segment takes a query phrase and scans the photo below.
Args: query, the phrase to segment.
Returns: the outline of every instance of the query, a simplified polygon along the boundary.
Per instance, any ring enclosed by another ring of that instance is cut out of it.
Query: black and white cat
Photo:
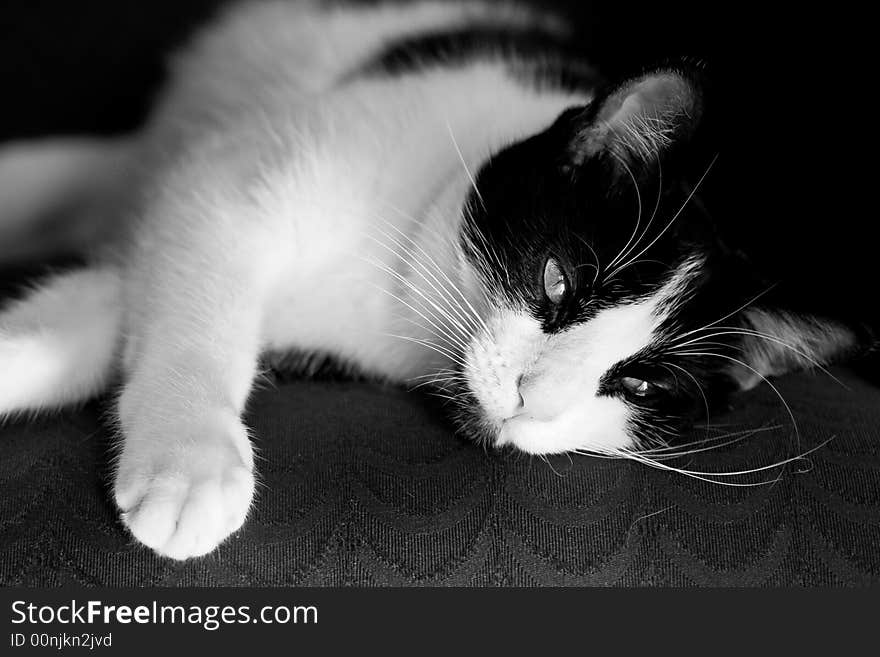
[[[711,172],[715,148],[704,125],[713,108],[698,67],[683,63],[663,66],[597,90],[590,67],[564,58],[565,23],[514,5],[432,2],[361,7],[269,0],[240,5],[205,31],[176,63],[175,75],[144,130],[126,140],[9,146],[0,160],[0,215],[8,228],[75,204],[91,220],[70,233],[93,242],[93,265],[49,278],[0,314],[0,416],[77,402],[102,392],[122,374],[114,496],[123,521],[136,538],[162,555],[182,559],[207,553],[243,524],[252,501],[256,471],[247,429],[240,419],[263,353],[292,350],[330,354],[373,376],[412,386],[428,383],[445,390],[461,430],[491,445],[510,445],[533,455],[574,451],[626,457],[665,443],[712,398],[790,370],[820,364],[858,349],[864,336],[841,323],[780,310],[739,259],[718,241],[698,200],[700,184]]]

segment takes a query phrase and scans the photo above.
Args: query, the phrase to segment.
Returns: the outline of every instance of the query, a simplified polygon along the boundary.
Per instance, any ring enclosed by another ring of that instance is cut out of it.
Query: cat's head
[[[699,196],[717,154],[707,117],[711,109],[697,70],[664,66],[605,89],[587,106],[568,109],[549,129],[498,153],[482,168],[466,208],[461,237],[470,288],[477,291],[479,323],[461,359],[459,402],[463,425],[492,442],[539,454],[579,450],[615,453],[669,440],[713,399],[794,368],[825,361],[853,345],[853,336],[842,327],[770,308],[766,284],[719,241]]]

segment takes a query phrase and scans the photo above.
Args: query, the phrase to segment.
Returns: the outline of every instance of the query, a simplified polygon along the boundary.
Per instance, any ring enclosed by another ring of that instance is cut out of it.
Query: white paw
[[[161,555],[181,560],[202,555],[212,551],[244,522],[254,494],[253,458],[246,431],[238,419],[226,414],[219,414],[210,421],[185,429],[172,440],[149,440],[146,435],[127,436],[114,485],[115,500],[121,511],[121,519],[135,538]]]

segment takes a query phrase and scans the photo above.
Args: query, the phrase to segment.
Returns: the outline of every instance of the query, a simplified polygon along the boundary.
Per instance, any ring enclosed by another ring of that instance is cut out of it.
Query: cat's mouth
[[[544,453],[544,448],[527,439],[530,433],[534,433],[535,425],[542,422],[547,425],[547,421],[537,421],[525,413],[521,413],[503,420],[495,440],[495,446],[500,447],[508,445],[514,446],[523,451],[534,454]]]
[[[502,423],[495,440],[495,447],[512,446],[523,452],[535,455],[560,453],[576,449],[578,445],[572,444],[572,435],[568,430],[566,418],[546,419],[538,418],[528,413],[524,412],[506,419]]]
[[[501,421],[494,433],[493,445],[497,447],[513,447],[527,454],[544,455],[586,451],[606,453],[615,453],[622,449],[634,446],[634,439],[627,430],[627,413],[623,406],[613,400],[599,400],[598,405],[573,404],[551,416],[536,414],[526,409]]]

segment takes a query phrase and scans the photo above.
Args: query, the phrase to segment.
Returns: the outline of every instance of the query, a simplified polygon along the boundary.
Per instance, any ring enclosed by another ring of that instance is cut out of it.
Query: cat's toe
[[[155,479],[144,496],[133,509],[123,512],[122,519],[135,538],[161,555],[180,560],[203,555],[212,551],[233,532],[240,528],[246,517],[253,496],[254,480],[250,472],[240,466],[228,469],[221,475],[200,481],[185,481],[178,477]]]
[[[251,460],[244,461],[240,448],[230,442],[220,441],[199,445],[197,453],[178,456],[173,462],[146,464],[141,459],[123,459],[115,484],[115,495],[123,523],[137,540],[161,555],[180,560],[208,554],[244,523],[254,494],[254,479]]]
[[[154,481],[145,491],[143,497],[134,500],[131,506],[122,507],[121,519],[135,538],[145,545],[161,553],[163,548],[175,533],[177,524],[181,500],[185,500],[190,486],[185,480],[175,480],[167,479],[163,481]]]

